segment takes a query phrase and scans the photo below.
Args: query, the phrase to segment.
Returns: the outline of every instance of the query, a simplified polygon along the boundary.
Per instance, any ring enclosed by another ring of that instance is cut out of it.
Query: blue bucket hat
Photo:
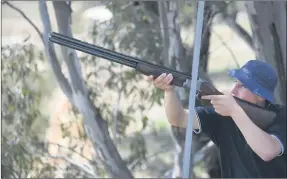
[[[253,93],[267,100],[272,103],[274,103],[274,91],[277,84],[278,79],[277,74],[274,68],[270,65],[264,62],[257,60],[250,60],[240,68],[238,69],[233,70],[229,70],[228,75],[238,80],[248,89]]]

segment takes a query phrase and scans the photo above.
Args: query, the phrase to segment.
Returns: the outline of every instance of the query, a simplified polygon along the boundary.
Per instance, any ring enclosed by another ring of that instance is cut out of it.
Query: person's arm
[[[225,120],[220,119],[218,114],[215,112],[213,107],[211,106],[208,106],[204,107],[197,107],[194,109],[194,113],[195,117],[193,119],[193,131],[196,135],[202,132],[208,135],[215,144],[218,144],[219,140],[219,136],[223,134],[222,124]],[[177,95],[175,91],[171,90],[167,90],[166,92],[165,90],[165,109],[168,120],[171,125],[179,127],[186,128],[187,126],[189,111],[183,108]]]
[[[164,100],[165,110],[167,117],[168,120],[171,125],[178,127],[185,128],[187,127],[188,117],[188,110],[184,109],[176,93],[173,89],[169,90],[166,90],[165,93]],[[199,127],[198,123],[198,119],[196,114],[195,112],[195,117],[193,121],[193,129],[198,129]]]
[[[207,106],[205,107],[197,107],[194,109],[194,113],[195,117],[193,119],[193,131],[196,135],[202,132],[209,136],[212,141],[218,146],[220,142],[223,135],[225,135],[225,130],[222,124],[225,122],[225,119],[221,119],[212,106]],[[186,128],[187,126],[189,111],[184,109],[181,104],[179,99],[175,91],[171,90],[166,90],[165,93],[165,109],[168,120],[171,125],[179,127]]]
[[[153,76],[149,76],[148,79],[150,81],[158,88],[164,90],[164,100],[165,110],[169,123],[174,126],[183,128],[187,127],[189,111],[183,108],[179,98],[174,90],[174,87],[170,83],[173,78],[171,74],[164,74],[164,73],[155,79],[153,79]],[[211,106],[208,107],[197,107],[194,109],[195,113],[194,114],[195,116],[193,120],[193,131],[197,134],[203,132],[207,134],[216,144],[219,137],[217,136],[221,135],[221,124],[222,120],[219,119],[217,114]]]
[[[278,131],[278,135],[274,135],[276,132],[275,133],[271,132],[269,133],[264,131],[255,125],[242,109],[243,108],[237,107],[234,111],[231,116],[245,138],[247,142],[251,148],[261,159],[265,161],[269,161],[276,157],[284,152],[284,144],[281,143],[284,141],[282,141],[277,137],[286,135],[286,130],[284,133],[284,130]]]
[[[171,74],[167,74],[163,73],[158,77],[155,80],[152,75],[148,76],[147,80],[151,82],[158,88],[164,90],[165,96],[164,98],[165,102],[165,110],[168,120],[170,124],[177,127],[185,128],[187,127],[188,115],[188,111],[184,109],[175,91],[174,90],[174,86],[169,84],[172,81],[173,77]],[[194,129],[198,129],[198,127],[197,120],[194,120]]]

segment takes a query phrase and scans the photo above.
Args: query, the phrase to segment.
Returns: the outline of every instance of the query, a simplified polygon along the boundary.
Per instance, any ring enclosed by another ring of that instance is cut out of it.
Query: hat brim
[[[267,100],[272,103],[274,102],[273,92],[269,90],[268,90],[254,80],[252,80],[252,77],[245,73],[240,69],[235,69],[237,70],[230,70],[228,71],[228,75],[238,80],[248,89],[253,93]]]

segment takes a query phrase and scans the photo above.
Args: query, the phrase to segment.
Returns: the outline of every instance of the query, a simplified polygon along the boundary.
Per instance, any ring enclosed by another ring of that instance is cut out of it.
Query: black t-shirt
[[[221,168],[223,178],[269,178],[286,178],[286,151],[285,153],[286,145],[286,110],[280,110],[274,122],[265,132],[269,133],[274,135],[280,140],[284,150],[283,154],[279,156],[268,162],[261,159],[250,147],[239,129],[234,122],[231,117],[224,117],[218,114],[214,111],[213,107],[197,107],[196,112],[199,118],[199,123],[201,130],[209,136],[214,143],[214,144],[218,146],[220,152]]]

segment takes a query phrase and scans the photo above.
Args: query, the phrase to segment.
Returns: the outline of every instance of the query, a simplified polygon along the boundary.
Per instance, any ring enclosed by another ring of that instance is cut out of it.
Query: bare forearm
[[[261,158],[266,161],[272,160],[273,158],[279,154],[281,150],[280,146],[276,140],[271,136],[269,134],[262,130],[253,123],[243,110],[242,108],[238,107],[235,111],[231,116],[245,138],[247,142],[253,151]]]
[[[171,90],[169,91],[165,91],[165,109],[168,120],[172,125],[179,127],[186,128],[187,124],[188,116],[188,111],[183,108],[179,99],[175,91]],[[198,123],[196,118],[194,121],[193,127],[194,129],[198,129]]]
[[[173,86],[169,84],[171,82],[173,78],[172,74],[166,74],[164,73],[155,79],[152,75],[148,76],[148,80],[153,82],[154,85],[158,88],[162,89],[165,93],[165,98],[164,96],[165,102],[165,110],[169,123],[174,126],[185,128],[187,125],[188,111],[184,109],[176,93],[173,88]],[[194,129],[198,129],[198,120],[193,120],[195,121],[193,126]]]
[[[186,112],[182,106],[180,101],[175,91],[173,90],[168,90],[170,91],[165,91],[165,109],[168,120],[172,125],[180,127],[186,127],[186,123],[185,114]]]

